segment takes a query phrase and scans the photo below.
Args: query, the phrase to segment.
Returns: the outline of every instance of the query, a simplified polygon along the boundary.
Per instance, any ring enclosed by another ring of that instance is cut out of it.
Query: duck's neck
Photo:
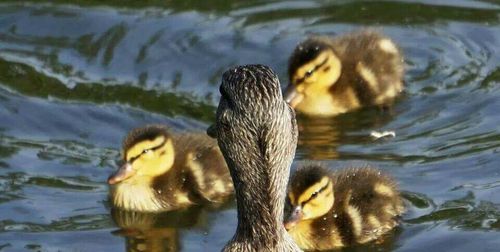
[[[283,225],[283,213],[286,189],[289,173],[289,162],[285,162],[276,166],[272,169],[262,162],[250,162],[245,168],[235,167],[233,168],[240,171],[237,176],[232,176],[235,186],[238,214],[238,224],[236,233],[232,242],[240,242],[248,246],[261,249],[264,248],[271,248],[275,249],[282,246],[283,242],[287,243],[290,239]]]

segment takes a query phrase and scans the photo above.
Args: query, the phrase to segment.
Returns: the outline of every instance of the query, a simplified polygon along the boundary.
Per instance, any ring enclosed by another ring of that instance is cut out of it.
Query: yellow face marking
[[[374,93],[378,93],[379,91],[379,84],[375,75],[371,69],[366,66],[361,62],[358,62],[357,66],[356,64],[356,70],[361,76],[368,84],[369,87]]]
[[[396,46],[391,40],[387,39],[381,39],[378,44],[380,49],[383,51],[387,53],[393,54],[397,54],[398,52],[398,50]]]
[[[391,187],[381,183],[376,183],[374,186],[374,190],[377,194],[389,197],[393,197],[394,195],[394,191]]]
[[[131,178],[127,179],[128,181],[133,182],[136,180],[145,180],[147,181],[168,171],[173,166],[175,155],[173,143],[171,139],[165,139],[164,136],[160,136],[151,141],[149,140],[140,142],[129,149],[126,153],[127,161],[132,161],[132,168],[138,172]]]
[[[145,140],[140,142],[136,144],[130,148],[125,152],[125,157],[126,161],[130,161],[133,158],[138,156],[142,154],[144,150],[150,149],[159,145],[165,140],[165,136],[158,136],[158,137],[152,140]]]
[[[332,207],[334,202],[333,187],[331,180],[327,177],[323,177],[320,181],[305,190],[298,198],[297,205],[302,205],[303,219],[305,220],[315,218],[323,215],[327,213]]]
[[[291,81],[296,90],[296,97],[291,104],[297,110],[307,114],[322,116],[329,116],[340,113],[345,112],[345,109],[341,106],[332,97],[329,88],[336,83],[340,76],[342,68],[340,60],[334,53],[332,50],[325,50],[314,59],[298,68],[294,73]]]
[[[362,229],[362,217],[358,209],[355,207],[351,205],[347,205],[346,207],[346,211],[350,218],[352,223],[353,231],[356,237],[359,237],[361,233]]]
[[[300,195],[299,194],[298,203],[302,203],[309,200],[313,194],[318,192],[321,189],[327,185],[330,180],[328,177],[323,177],[320,181],[314,184],[308,188]]]
[[[296,70],[292,78],[292,82],[296,87],[297,92],[303,94],[307,97],[317,95],[318,92],[326,92],[339,78],[341,71],[341,63],[338,57],[330,50],[326,50],[321,53],[314,59]]]

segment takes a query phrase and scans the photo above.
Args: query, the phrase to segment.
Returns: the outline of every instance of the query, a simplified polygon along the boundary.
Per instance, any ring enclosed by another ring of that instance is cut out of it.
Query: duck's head
[[[329,44],[327,38],[319,37],[313,37],[304,41],[297,46],[290,57],[288,70],[289,74],[289,84],[285,92],[285,99],[294,109],[305,97],[313,97],[319,93],[329,92],[327,91],[340,77],[342,65],[338,56]]]
[[[128,134],[123,143],[122,150],[122,157],[124,164],[113,174],[108,179],[108,183],[112,185],[119,183],[138,183],[151,181],[155,177],[165,173],[173,166],[175,156],[172,138],[168,131],[165,127],[158,125],[150,125],[143,127],[134,129]]]
[[[290,229],[303,220],[314,219],[327,213],[332,207],[334,203],[333,187],[333,183],[327,170],[321,166],[317,165],[310,165],[297,170],[291,178],[288,193],[288,201],[291,206],[290,212],[285,217],[285,228]]]
[[[238,162],[232,167],[242,167],[247,166],[252,162],[256,162],[271,157],[265,155],[272,155],[288,162],[292,160],[295,152],[297,137],[297,130],[294,111],[284,100],[280,88],[280,84],[276,74],[268,66],[258,65],[246,65],[227,70],[223,75],[220,91],[221,96],[216,115],[216,123],[207,130],[209,135],[216,138],[226,159],[233,163]],[[281,149],[269,149],[268,146],[281,147]]]

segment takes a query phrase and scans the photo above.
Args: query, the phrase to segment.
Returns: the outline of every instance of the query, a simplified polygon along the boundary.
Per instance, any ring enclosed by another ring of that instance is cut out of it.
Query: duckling
[[[384,106],[390,104],[403,89],[403,76],[404,70],[402,53],[391,39],[372,30],[364,30],[333,38],[324,36],[312,37],[302,42],[296,47],[289,60],[289,79],[290,83],[285,93],[286,99],[295,110],[310,116],[332,116],[354,110],[362,107],[374,105]]]
[[[395,183],[390,177],[371,167],[354,168],[344,169],[333,173],[320,165],[309,165],[297,170],[292,176],[289,187],[287,204],[291,204],[287,208],[291,210],[285,220],[285,226],[300,248],[307,250],[329,250],[355,244],[361,244],[377,239],[392,229],[398,224],[397,217],[404,212],[404,205]]]
[[[228,168],[215,141],[204,134],[198,133],[190,133],[174,135],[169,132],[166,127],[159,125],[148,125],[144,127],[134,129],[128,134],[123,143],[122,150],[124,164],[114,174],[109,177],[108,182],[111,186],[110,195],[112,206],[128,210],[151,212],[167,211],[186,207],[193,204],[212,203],[221,203],[233,193],[233,187]]]
[[[235,234],[222,250],[243,252],[248,251],[301,251],[286,232],[283,223],[284,206],[289,172],[291,163],[294,157],[298,136],[294,110],[284,100],[281,93],[279,81],[276,75],[269,67],[261,65],[247,65],[228,70],[223,75],[220,88],[221,96],[216,115],[216,123],[209,128],[210,134],[217,138],[219,146],[226,160],[234,183],[238,216],[238,223]]]

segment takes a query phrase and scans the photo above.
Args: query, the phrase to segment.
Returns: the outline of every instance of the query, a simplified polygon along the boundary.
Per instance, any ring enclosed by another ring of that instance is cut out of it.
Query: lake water
[[[367,109],[329,119],[299,118],[300,136],[295,166],[302,160],[319,160],[336,168],[353,165],[373,164],[393,175],[404,192],[409,209],[398,229],[379,243],[343,250],[348,251],[498,251],[500,243],[500,3],[494,0],[418,1],[168,1],[113,1],[0,1],[0,251],[121,251],[147,248],[160,251],[218,251],[233,234],[237,220],[234,202],[220,209],[196,208],[158,216],[110,212],[106,177],[115,170],[122,138],[133,127],[153,122],[166,124],[179,131],[203,131],[213,120],[221,74],[225,69],[238,64],[262,63],[270,66],[279,74],[283,85],[287,84],[287,60],[295,45],[310,33],[339,34],[367,26],[375,26],[394,39],[404,51],[407,71],[405,93],[390,112]],[[397,137],[374,140],[368,135],[373,131],[395,130]],[[117,223],[128,228],[119,229]]]

